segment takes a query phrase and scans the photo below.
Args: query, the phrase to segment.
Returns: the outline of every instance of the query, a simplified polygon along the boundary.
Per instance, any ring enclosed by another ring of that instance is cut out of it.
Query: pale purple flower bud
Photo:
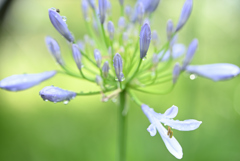
[[[65,63],[64,62],[61,55],[60,50],[59,44],[58,44],[56,40],[49,36],[48,35],[45,39],[46,44],[49,51],[53,57],[54,57],[58,64],[61,64],[59,65],[64,66]]]
[[[137,9],[136,7],[137,13],[137,17],[139,24],[142,24],[144,16],[145,10],[143,4],[144,3],[139,2],[137,5]]]
[[[73,42],[74,40],[74,38],[69,30],[65,21],[64,21],[62,16],[60,16],[60,14],[54,10],[53,9],[49,9],[48,11],[49,13],[49,17],[51,22],[57,31],[63,36],[70,42]]]
[[[100,51],[97,49],[95,49],[94,52],[94,57],[97,65],[100,69],[102,58]]]
[[[115,74],[116,72],[117,79],[119,82],[123,81],[124,76],[122,72],[123,66],[122,62],[122,58],[120,54],[116,53],[113,60],[113,64],[115,69]]]
[[[87,0],[82,0],[82,10],[84,18],[86,21],[88,18],[88,6],[89,8]]]
[[[87,0],[92,9],[95,10],[95,0]]]
[[[157,66],[159,62],[159,58],[157,54],[154,53],[152,59],[153,66],[157,67],[155,66]]]
[[[186,0],[182,9],[182,10],[178,23],[176,28],[176,32],[180,30],[184,25],[187,21],[191,13],[192,9],[193,1],[191,0]]]
[[[125,29],[126,25],[125,18],[124,17],[120,17],[118,23],[119,30],[122,31]]]
[[[124,0],[119,0],[120,5],[123,6],[124,2]]]
[[[218,81],[231,79],[231,78],[235,77],[240,74],[240,70],[238,66],[232,64],[224,63],[218,63],[220,64],[216,64],[198,65],[190,65],[186,67],[186,71],[193,74],[197,74],[197,75],[205,77],[210,79],[214,81]]]
[[[114,25],[112,21],[109,21],[107,25],[107,28],[109,35],[110,40],[113,40],[114,38],[114,31],[115,33]]]
[[[151,41],[151,31],[150,27],[148,23],[146,23],[142,26],[140,34],[140,57],[141,59],[145,58]]]
[[[181,69],[180,64],[178,63],[176,63],[173,69],[173,74],[172,72],[173,76],[173,84],[175,84],[179,76]]]
[[[182,69],[183,71],[186,67],[191,61],[197,49],[198,45],[198,40],[196,39],[194,39],[190,44],[188,48],[188,50],[185,57],[184,61],[183,62]]]
[[[50,101],[55,103],[64,101],[65,104],[67,104],[70,100],[75,98],[76,97],[76,93],[71,91],[65,90],[62,89],[57,87],[52,86],[48,86],[44,88],[39,92],[39,94],[45,102],[46,101]]]
[[[126,6],[125,9],[125,15],[129,18],[127,19],[131,19],[132,11],[132,10],[131,6]]]
[[[155,29],[152,33],[152,39],[151,40],[154,47],[157,47],[158,46],[160,42],[158,34],[156,30]]]
[[[104,78],[107,78],[109,73],[109,69],[110,69],[108,61],[105,61],[103,66],[102,69],[102,73]]]
[[[145,9],[145,12],[151,13],[155,11],[159,4],[160,0],[138,0],[137,3],[141,2],[143,5]]]
[[[168,41],[171,41],[172,36],[173,32],[174,25],[173,24],[172,20],[168,20],[167,24],[167,28],[166,29]]]
[[[4,79],[0,81],[0,88],[10,91],[19,91],[27,89],[39,84],[44,81],[52,77],[56,74],[56,71],[49,71],[45,72],[36,74],[29,74],[13,75]]]
[[[103,87],[103,81],[101,77],[102,76],[97,75],[95,80],[97,84],[98,85],[102,87]]]
[[[81,70],[82,66],[82,61],[81,63],[82,56],[77,45],[75,44],[73,44],[72,47],[72,54],[76,64],[79,70]]]
[[[84,51],[85,49],[85,45],[83,41],[79,40],[77,43],[78,47],[80,50],[80,51]]]
[[[107,0],[107,4],[106,13],[109,15],[111,15],[112,10],[112,6],[109,0]]]
[[[99,12],[100,20],[101,24],[103,24],[105,20],[106,13],[107,7],[107,0],[98,0],[99,6]]]

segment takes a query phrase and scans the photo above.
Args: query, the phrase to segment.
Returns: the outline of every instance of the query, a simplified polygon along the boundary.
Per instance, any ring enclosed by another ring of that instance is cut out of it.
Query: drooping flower
[[[100,20],[101,24],[103,24],[105,20],[106,13],[107,7],[107,0],[98,0],[99,4],[99,12]]]
[[[0,88],[10,91],[19,91],[27,89],[39,84],[44,81],[52,77],[56,74],[56,71],[49,71],[45,72],[36,74],[29,74],[13,75],[4,79],[0,81]]]
[[[94,52],[94,56],[97,66],[100,68],[102,60],[102,57],[100,51],[97,49],[95,49]]]
[[[82,66],[82,56],[77,45],[75,44],[73,44],[72,47],[72,54],[76,64],[79,70],[81,70]]]
[[[148,51],[151,40],[151,31],[150,27],[148,23],[146,23],[142,26],[140,34],[140,57],[142,60],[145,56],[146,58],[147,51]]]
[[[214,81],[218,81],[231,79],[232,78],[240,74],[240,70],[238,66],[232,64],[224,63],[220,63],[218,64],[197,65],[190,65],[186,67],[186,71],[190,73],[205,77],[210,79]]]
[[[193,119],[181,121],[171,119],[177,116],[178,111],[178,107],[174,106],[173,106],[167,110],[164,114],[158,113],[156,113],[153,109],[148,106],[144,104],[142,104],[142,110],[149,120],[151,124],[150,125],[147,129],[151,136],[155,136],[157,132],[158,131],[169,152],[176,157],[176,158],[181,159],[183,155],[182,148],[181,146],[172,134],[172,132],[170,128],[171,127],[177,130],[184,131],[189,131],[194,130],[198,128],[202,122],[201,121],[193,120]],[[169,128],[167,131],[161,123],[165,124],[169,126]]]
[[[57,12],[55,11],[57,10],[51,9],[48,10],[49,13],[49,17],[52,24],[59,33],[66,38],[69,42],[73,42],[74,40],[74,39],[71,33],[68,28],[68,27],[65,21],[64,21],[62,16]]]
[[[67,103],[72,99],[76,97],[76,93],[71,91],[64,90],[60,88],[52,86],[48,86],[44,88],[39,92],[39,93],[43,100],[48,101],[54,102],[55,103],[59,102],[66,101],[65,103]]]
[[[178,23],[176,28],[176,32],[178,31],[184,26],[188,19],[191,13],[192,9],[193,1],[191,0],[186,0],[182,9],[182,10]]]
[[[64,66],[65,63],[64,62],[61,55],[60,48],[56,40],[49,36],[48,35],[45,39],[46,44],[49,51],[53,57],[54,57],[58,64]]]
[[[124,76],[122,72],[123,68],[122,62],[122,58],[120,54],[118,53],[116,53],[113,60],[113,66],[114,66],[117,79],[119,82],[123,81]]]
[[[191,61],[198,47],[198,40],[196,39],[194,39],[190,44],[188,48],[188,50],[185,57],[184,62],[183,60],[182,70],[184,70]]]

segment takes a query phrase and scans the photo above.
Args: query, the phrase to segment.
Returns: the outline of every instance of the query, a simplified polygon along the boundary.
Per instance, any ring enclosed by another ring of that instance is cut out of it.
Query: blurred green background
[[[100,102],[101,96],[78,97],[67,105],[44,102],[37,93],[45,86],[54,85],[65,89],[83,91],[95,89],[95,85],[59,74],[48,81],[28,90],[16,93],[0,90],[0,161],[78,161],[114,161],[116,153],[117,117],[117,106],[111,101],[104,103]],[[182,146],[184,155],[182,160],[189,161],[215,160],[222,161],[228,160],[235,161],[240,160],[240,77],[231,80],[217,83],[200,77],[192,81],[187,74],[183,74],[172,93],[163,96],[159,96],[137,93],[141,100],[159,112],[163,112],[173,104],[179,106],[179,113],[176,119],[182,120],[192,118],[203,121],[199,129],[188,132],[174,131],[174,135]],[[48,7],[60,8],[61,14],[66,16],[69,28],[74,34],[76,38],[82,38],[86,31],[80,8],[80,0],[14,0],[8,11],[1,26],[0,37],[0,80],[13,74],[36,73],[59,68],[49,54],[45,46],[44,37],[50,35],[56,38],[61,46],[62,53],[66,60],[71,60],[70,48],[65,41],[53,27],[48,18]],[[200,47],[191,64],[224,63],[232,63],[240,66],[240,0],[194,0],[194,6],[192,14],[187,24],[181,31],[179,35],[179,42],[188,45],[193,38],[199,38]],[[151,137],[146,129],[150,123],[139,107],[130,101],[130,110],[128,114],[128,136],[127,155],[128,161],[142,161],[177,160],[167,150],[160,136]],[[163,0],[154,14],[152,27],[160,32],[161,42],[165,42],[165,22],[170,18],[176,23],[178,19],[184,0]],[[118,17],[120,12],[117,0],[111,0],[113,8],[114,17]],[[135,0],[125,0],[126,4],[134,5]],[[114,19],[115,25],[118,19]]]

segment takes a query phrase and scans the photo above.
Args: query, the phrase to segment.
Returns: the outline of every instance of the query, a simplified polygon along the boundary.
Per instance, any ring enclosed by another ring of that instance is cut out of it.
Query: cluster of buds
[[[98,0],[98,7],[94,0],[82,0],[82,8],[84,19],[89,35],[85,35],[83,40],[76,41],[72,33],[69,29],[65,17],[60,15],[59,11],[51,7],[48,11],[50,20],[55,29],[62,35],[71,46],[72,56],[80,73],[75,73],[62,58],[59,45],[55,39],[49,36],[45,39],[48,50],[62,69],[64,71],[51,71],[38,74],[31,74],[15,75],[4,79],[0,81],[0,88],[11,91],[20,91],[34,86],[52,77],[57,73],[64,74],[95,83],[99,86],[99,90],[91,92],[74,92],[65,90],[58,87],[50,86],[43,88],[40,92],[40,96],[46,101],[67,103],[76,96],[86,95],[101,94],[104,102],[117,96],[123,91],[126,91],[135,102],[142,107],[143,112],[148,118],[151,124],[147,129],[153,137],[158,130],[169,152],[177,158],[182,158],[182,148],[173,135],[171,127],[177,130],[186,131],[198,129],[202,121],[193,120],[177,121],[171,120],[177,115],[178,109],[175,105],[163,114],[157,113],[152,109],[138,100],[132,91],[138,91],[150,94],[165,94],[173,90],[179,76],[185,71],[189,73],[198,75],[216,81],[224,80],[232,78],[238,75],[240,71],[239,67],[235,65],[226,63],[205,65],[190,65],[194,55],[198,47],[198,39],[193,39],[185,53],[185,45],[177,43],[178,34],[187,22],[192,11],[193,4],[193,0],[186,0],[184,4],[178,21],[175,26],[172,20],[166,21],[166,34],[167,42],[160,44],[159,37],[157,31],[152,31],[151,24],[151,16],[158,6],[161,0],[138,0],[134,7],[125,6],[123,0],[119,0],[121,9],[121,17],[119,17],[118,24],[112,23],[111,4],[108,0]],[[166,91],[148,89],[148,87],[165,83],[172,82]],[[161,123],[168,125],[167,131]]]

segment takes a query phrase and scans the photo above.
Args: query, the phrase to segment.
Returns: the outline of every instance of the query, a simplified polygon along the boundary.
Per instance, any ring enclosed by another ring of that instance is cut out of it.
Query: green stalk
[[[118,154],[117,161],[126,161],[126,147],[127,125],[127,120],[126,115],[122,115],[124,114],[122,113],[126,105],[126,92],[124,89],[119,95],[119,101],[120,101],[118,113],[118,130]]]

